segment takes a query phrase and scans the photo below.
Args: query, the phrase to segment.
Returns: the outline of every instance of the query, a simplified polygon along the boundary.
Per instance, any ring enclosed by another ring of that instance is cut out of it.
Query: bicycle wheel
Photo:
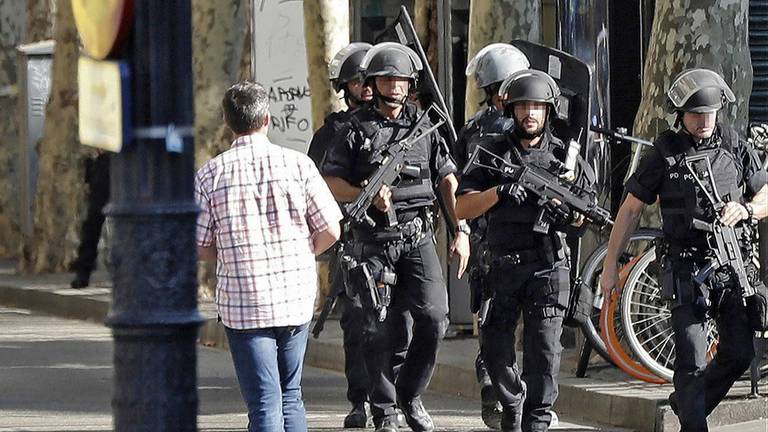
[[[621,300],[621,319],[628,344],[634,355],[651,372],[668,381],[672,380],[675,355],[674,335],[671,320],[671,312],[660,296],[661,287],[658,279],[660,267],[656,260],[655,248],[652,248],[641,257],[631,271],[625,284]],[[716,350],[717,332],[714,320],[709,320],[707,324],[708,352],[710,359]]]
[[[619,282],[610,294],[602,308],[600,318],[601,335],[614,364],[624,372],[633,377],[649,383],[662,384],[666,382],[647,369],[637,360],[628,344],[626,335],[621,321],[620,306],[623,289],[629,274],[634,266],[643,255],[639,255],[622,267],[619,276]]]
[[[611,363],[613,362],[600,335],[600,313],[604,300],[602,290],[599,283],[605,257],[607,253],[607,244],[603,244],[594,251],[585,262],[581,274],[581,282],[593,292],[594,298],[592,319],[581,326],[582,332],[593,348],[602,358]],[[644,228],[636,230],[630,237],[626,253],[622,254],[620,261],[621,266],[628,263],[635,255],[651,247],[651,241],[662,236],[661,230]]]

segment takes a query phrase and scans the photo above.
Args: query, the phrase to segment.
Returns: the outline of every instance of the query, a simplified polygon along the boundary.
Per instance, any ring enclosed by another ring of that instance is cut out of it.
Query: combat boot
[[[502,432],[522,432],[522,405],[515,409],[508,408],[504,409],[503,413],[501,417],[500,425]]]
[[[486,426],[492,429],[497,430],[501,429],[501,423],[502,407],[495,395],[495,391],[491,385],[484,385],[481,390],[481,417]]]
[[[398,406],[404,414],[407,425],[411,428],[413,432],[430,432],[434,430],[434,425],[432,419],[423,406],[421,398],[417,396],[409,401],[405,401],[398,399]]]
[[[398,427],[395,419],[391,417],[386,417],[381,420],[381,422],[376,425],[375,432],[398,432]]]
[[[352,410],[347,415],[344,420],[344,428],[366,428],[371,417],[370,406],[368,402],[360,402],[354,404]]]

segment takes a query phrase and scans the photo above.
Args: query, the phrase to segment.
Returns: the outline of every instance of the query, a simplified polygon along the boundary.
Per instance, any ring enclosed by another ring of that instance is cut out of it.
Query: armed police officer
[[[459,132],[455,147],[452,153],[460,171],[464,168],[477,143],[489,135],[503,133],[513,127],[512,119],[503,115],[504,109],[503,100],[498,91],[503,81],[514,72],[529,68],[530,64],[524,53],[510,44],[495,43],[482,48],[469,63],[466,69],[466,76],[474,75],[476,86],[484,92],[485,98],[483,102],[485,106],[475,114]],[[481,302],[483,270],[480,261],[484,247],[484,238],[486,230],[486,220],[483,216],[470,220],[471,235],[470,233],[471,251],[470,265],[468,269],[472,312],[477,313]],[[475,361],[475,369],[478,382],[481,386],[481,416],[486,425],[494,429],[500,429],[501,407],[482,359],[481,346]]]
[[[505,111],[514,121],[514,128],[503,136],[481,142],[478,149],[478,165],[465,173],[461,179],[457,209],[460,218],[475,218],[486,213],[487,223],[487,250],[483,257],[488,269],[484,283],[491,306],[481,323],[482,355],[503,410],[500,427],[505,431],[547,431],[552,419],[550,410],[558,394],[557,380],[562,349],[560,339],[569,289],[569,253],[562,234],[570,223],[580,223],[581,217],[560,202],[539,199],[520,184],[502,175],[503,165],[512,164],[547,171],[556,179],[561,175],[565,152],[562,142],[551,133],[551,119],[557,116],[559,87],[548,74],[536,70],[525,70],[514,73],[504,81],[498,93],[505,98]],[[518,369],[515,352],[515,328],[521,314],[523,318],[523,361],[522,374]],[[588,189],[593,178],[584,162],[579,160],[577,172],[569,180]],[[545,230],[540,223],[542,216],[553,222]]]
[[[375,425],[378,432],[397,432],[396,407],[401,408],[411,429],[415,431],[431,431],[434,426],[421,401],[421,396],[427,387],[435,365],[438,347],[447,327],[447,293],[434,243],[432,206],[437,194],[441,194],[455,226],[460,227],[451,246],[452,252],[460,255],[459,274],[463,273],[469,254],[468,227],[455,216],[456,169],[443,140],[435,132],[415,141],[404,156],[409,175],[403,174],[396,184],[381,187],[368,214],[373,223],[352,226],[353,243],[352,254],[357,265],[349,271],[350,286],[357,288],[365,309],[363,349],[371,387],[369,395]],[[410,49],[400,44],[388,42],[374,46],[366,55],[362,65],[366,81],[373,89],[374,103],[351,116],[352,125],[344,142],[330,149],[322,166],[323,174],[337,200],[343,202],[355,201],[369,176],[378,168],[377,157],[408,135],[421,114],[420,110],[407,100],[422,67],[419,57]],[[409,310],[413,318],[412,340],[404,363],[395,379],[392,366],[393,350],[397,343],[401,310]],[[387,223],[385,215],[395,209],[396,224]],[[377,304],[373,304],[366,295],[376,291]],[[423,129],[428,129],[431,123],[427,121]]]
[[[735,101],[735,96],[719,74],[707,69],[690,69],[678,74],[667,93],[668,101],[677,116],[675,128],[661,133],[633,176],[626,182],[627,196],[619,211],[610,239],[601,279],[603,291],[609,292],[617,283],[617,258],[622,252],[645,206],[659,199],[663,223],[663,243],[659,249],[662,265],[662,297],[671,307],[675,347],[674,384],[675,391],[670,397],[670,404],[677,415],[683,432],[708,431],[706,418],[725,396],[736,379],[748,368],[753,357],[752,331],[742,295],[743,286],[739,286],[735,273],[722,268],[703,281],[696,277],[707,262],[712,249],[707,241],[709,233],[693,228],[694,218],[741,229],[751,220],[768,216],[768,192],[766,172],[761,170],[756,155],[733,129],[717,122],[717,113],[726,103]],[[724,205],[721,211],[713,212],[705,193],[686,164],[696,155],[706,157],[711,165],[712,179]],[[718,326],[719,341],[715,357],[707,364],[707,316],[714,317]]]
[[[315,133],[309,146],[308,155],[320,169],[327,150],[333,146],[335,142],[344,139],[350,126],[349,118],[352,112],[372,100],[372,89],[363,82],[360,66],[365,55],[373,45],[356,41],[344,47],[334,56],[329,65],[329,77],[336,92],[343,92],[343,97],[349,109],[329,114],[324,123]],[[367,396],[368,382],[362,351],[362,331],[363,313],[359,298],[346,296],[343,289],[343,280],[338,263],[336,249],[331,251],[329,264],[331,289],[332,293],[340,292],[337,302],[341,310],[340,326],[343,332],[343,341],[345,356],[345,374],[347,381],[347,399],[352,405],[352,409],[345,418],[343,423],[345,428],[365,428],[370,418],[370,409]],[[331,297],[325,301],[335,301]]]

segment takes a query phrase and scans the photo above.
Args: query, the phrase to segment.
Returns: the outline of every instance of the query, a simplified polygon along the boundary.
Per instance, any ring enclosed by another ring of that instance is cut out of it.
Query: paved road
[[[0,308],[0,431],[111,431],[112,343],[109,330],[101,325],[34,314],[24,310]],[[243,431],[247,421],[228,352],[200,347],[199,354],[199,381],[200,413],[198,422],[200,431]],[[314,431],[337,431],[349,407],[344,399],[344,380],[342,375],[318,369],[305,370],[304,385],[310,428]],[[440,431],[486,431],[479,417],[477,401],[430,394],[424,399]],[[563,431],[594,431],[592,427],[564,423],[556,429]]]

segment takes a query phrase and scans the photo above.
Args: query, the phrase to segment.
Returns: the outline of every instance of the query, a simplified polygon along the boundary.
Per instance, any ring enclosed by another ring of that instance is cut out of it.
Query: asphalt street
[[[18,309],[0,308],[0,390],[0,431],[111,431],[112,355],[112,341],[109,329],[100,324],[49,317]],[[247,419],[228,352],[202,347],[198,351],[198,377],[200,404],[198,423],[200,431],[242,431],[246,428]],[[303,381],[310,431],[340,431],[343,418],[349,409],[345,398],[345,383],[342,374],[318,369],[306,369]],[[439,431],[487,431],[479,417],[479,402],[474,400],[427,394],[424,403],[433,415]],[[558,431],[592,431],[601,429],[562,422]]]

